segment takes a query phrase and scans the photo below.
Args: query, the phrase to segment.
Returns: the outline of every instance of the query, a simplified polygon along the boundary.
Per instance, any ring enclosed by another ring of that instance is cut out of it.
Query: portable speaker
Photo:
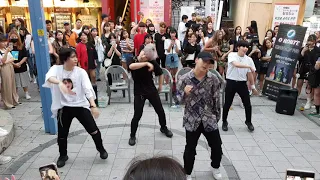
[[[281,114],[292,115],[294,114],[297,101],[298,94],[298,90],[296,89],[280,88],[276,105],[276,112]]]

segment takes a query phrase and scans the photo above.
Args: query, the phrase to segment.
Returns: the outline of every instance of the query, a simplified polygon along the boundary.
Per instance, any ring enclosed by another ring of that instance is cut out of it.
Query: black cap
[[[102,20],[103,19],[109,16],[106,14],[102,14],[101,18],[102,16]]]
[[[203,51],[204,52],[200,52],[197,57],[197,58],[201,59],[200,58],[204,61],[210,61],[213,65],[214,63],[214,59],[211,53]]]
[[[64,26],[69,25],[71,24],[68,22],[64,22]]]

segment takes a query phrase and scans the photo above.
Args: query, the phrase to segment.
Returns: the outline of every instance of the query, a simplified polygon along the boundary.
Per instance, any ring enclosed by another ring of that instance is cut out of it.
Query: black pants
[[[223,116],[222,118],[223,122],[226,122],[227,120],[228,113],[233,101],[236,92],[237,93],[238,93],[240,97],[245,108],[246,122],[250,122],[251,123],[252,112],[252,108],[249,94],[248,87],[246,83],[246,81],[236,81],[227,79],[227,82],[225,90],[225,103],[223,107]]]
[[[210,132],[205,132],[204,128],[202,123],[201,123],[196,131],[190,132],[191,131],[186,131],[186,144],[184,153],[183,157],[184,161],[184,168],[187,175],[190,175],[192,172],[194,164],[196,152],[196,147],[198,143],[198,139],[202,133],[206,138],[211,149],[211,166],[214,168],[219,168],[222,157],[222,150],[221,145],[222,143],[220,135],[218,129]]]
[[[166,60],[166,55],[162,55],[161,57],[159,56],[156,60],[159,65],[161,65],[162,68],[166,68],[166,64],[165,66]]]
[[[71,123],[73,119],[73,118],[77,118],[82,125],[83,125],[86,130],[92,137],[95,143],[97,150],[100,151],[104,150],[104,148],[102,142],[101,134],[90,111],[88,109],[81,107],[64,107],[58,111],[58,141],[60,156],[64,156],[67,155],[67,140]]]
[[[139,122],[142,116],[144,104],[145,104],[145,100],[148,99],[151,104],[154,108],[157,114],[159,119],[159,123],[161,127],[162,128],[166,128],[166,118],[164,110],[158,93],[151,93],[147,95],[135,95],[134,100],[134,114],[133,118],[131,122],[131,137],[135,137]]]

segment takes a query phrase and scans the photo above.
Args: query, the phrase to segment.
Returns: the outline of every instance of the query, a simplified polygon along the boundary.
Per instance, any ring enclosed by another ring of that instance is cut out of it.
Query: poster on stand
[[[213,28],[215,29],[216,25],[216,21],[218,13],[218,6],[219,0],[206,0],[205,3],[206,1],[205,11],[205,15],[206,17],[209,16],[212,18],[212,22],[214,26]]]
[[[300,54],[302,45],[306,32],[307,28],[297,25],[280,24],[279,30],[276,41],[273,48],[271,58],[268,69],[262,93],[270,98],[270,99],[275,100],[278,98],[279,88],[286,87],[291,87],[291,82],[298,58]]]
[[[154,24],[156,29],[159,29],[159,24],[164,21],[164,1],[162,0],[140,0],[140,11],[144,13],[144,17],[147,18],[151,19],[153,23]]]
[[[275,4],[274,11],[274,13],[272,25],[272,30],[276,25],[285,24],[295,25],[297,24],[299,9],[299,4]]]

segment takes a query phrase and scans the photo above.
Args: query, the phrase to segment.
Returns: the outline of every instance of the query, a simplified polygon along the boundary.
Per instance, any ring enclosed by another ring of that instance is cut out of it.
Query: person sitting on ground
[[[142,160],[134,159],[131,164],[128,170],[123,179],[124,180],[185,180],[186,176],[183,168],[179,162],[171,158],[163,156],[164,157],[154,157]]]

